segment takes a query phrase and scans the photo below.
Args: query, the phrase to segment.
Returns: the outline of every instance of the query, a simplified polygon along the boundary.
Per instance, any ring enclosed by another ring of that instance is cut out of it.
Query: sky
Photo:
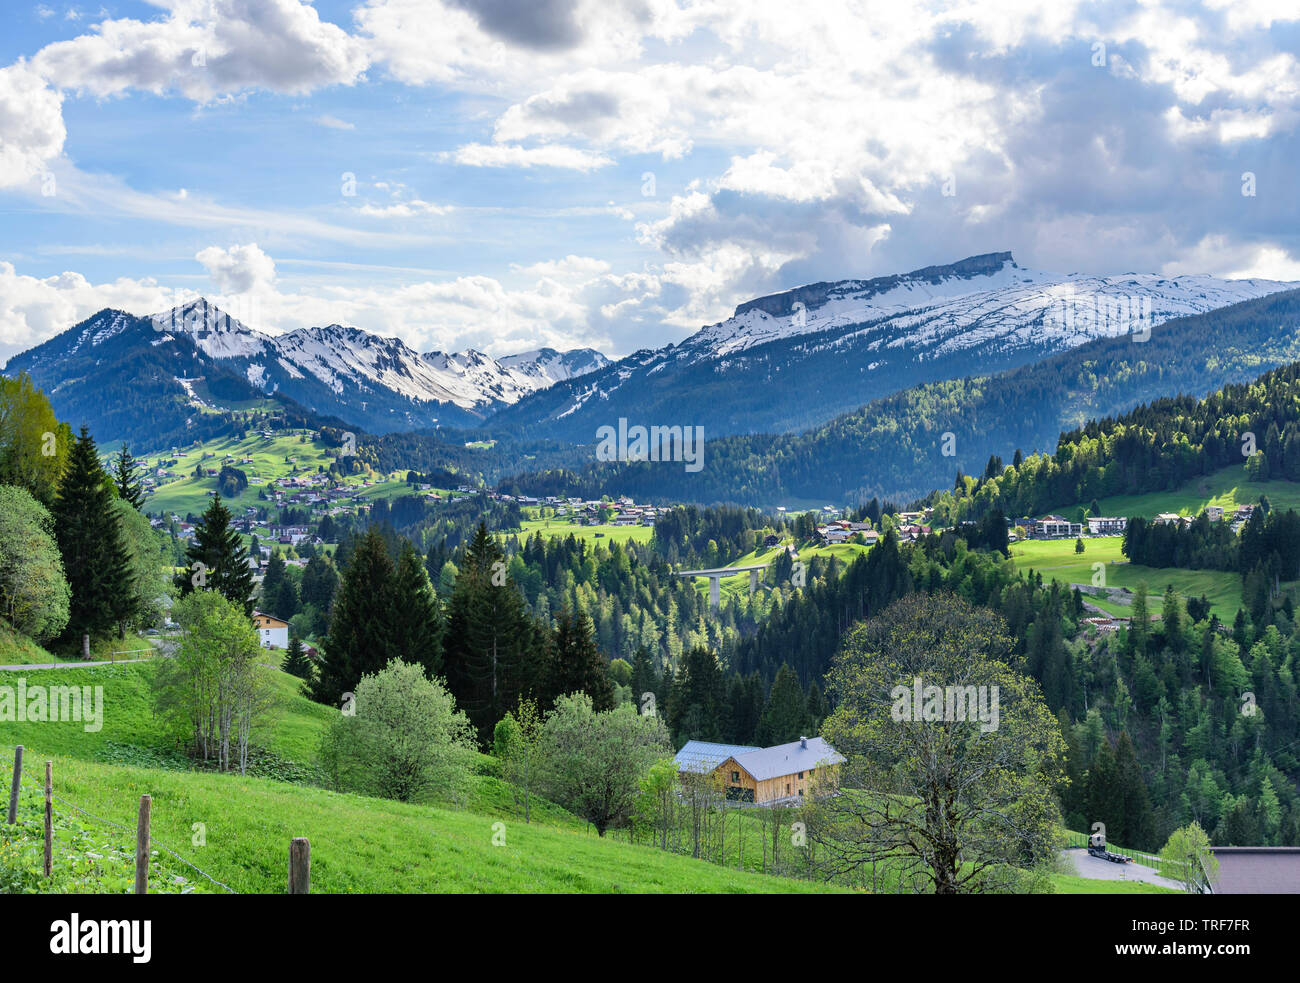
[[[152,3],[67,4],[10,2],[0,43],[0,363],[107,306],[148,315],[202,295],[267,333],[338,322],[401,338],[418,351],[478,349],[499,356],[540,347],[594,347],[613,357],[681,340],[751,297],[818,280],[884,275],[1009,249],[1020,265],[1061,272],[1147,272],[1300,279],[1297,116],[1300,111],[1300,5],[1259,0],[1108,2],[981,0],[798,3],[671,0],[158,0]]]

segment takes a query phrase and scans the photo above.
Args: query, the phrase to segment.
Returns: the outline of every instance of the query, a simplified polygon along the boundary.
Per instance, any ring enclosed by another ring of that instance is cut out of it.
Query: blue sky
[[[1300,21],[1279,18],[1272,3],[1051,3],[734,4],[667,0],[369,0],[365,4],[287,0],[171,0],[155,3],[14,5],[0,43],[0,361],[107,305],[146,314],[203,293],[263,331],[339,322],[401,337],[418,350],[477,348],[499,355],[541,346],[595,346],[611,356],[680,339],[752,296],[812,280],[885,274],[1009,248],[1023,266],[1111,273],[1131,270],[1300,279],[1295,176]]]

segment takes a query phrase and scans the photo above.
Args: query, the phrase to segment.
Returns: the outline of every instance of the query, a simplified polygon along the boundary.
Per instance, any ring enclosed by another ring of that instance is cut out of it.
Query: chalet
[[[254,625],[258,632],[260,642],[263,648],[288,648],[288,622],[266,613],[254,610],[253,617]]]
[[[713,774],[721,780],[728,800],[761,805],[796,803],[810,793],[812,779],[819,770],[835,768],[846,759],[822,739],[801,737],[798,741],[766,748],[688,741],[676,756],[680,774]]]
[[[1155,516],[1152,522],[1157,525],[1176,525],[1180,523],[1182,517],[1175,513],[1160,513]]]
[[[1123,517],[1088,517],[1087,522],[1089,535],[1116,535],[1121,534],[1126,530],[1127,518]]]
[[[779,541],[778,537],[776,535],[771,534],[764,536],[763,545],[766,548],[774,547],[778,545]]]
[[[1208,520],[1212,522],[1218,522],[1223,520],[1224,516],[1224,509],[1220,506],[1207,506],[1204,510]]]

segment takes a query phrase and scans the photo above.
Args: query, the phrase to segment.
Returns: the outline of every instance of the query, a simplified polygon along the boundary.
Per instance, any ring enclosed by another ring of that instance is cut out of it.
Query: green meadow
[[[1121,537],[1084,538],[1085,553],[1075,554],[1075,539],[1032,540],[1011,544],[1010,551],[1018,570],[1040,572],[1045,582],[1055,579],[1068,584],[1092,585],[1094,575],[1093,563],[1104,563],[1104,586],[1134,589],[1145,582],[1149,594],[1157,597],[1148,607],[1153,615],[1159,613],[1158,596],[1163,594],[1167,586],[1173,585],[1175,592],[1185,597],[1199,597],[1204,594],[1221,620],[1231,622],[1242,603],[1241,577],[1231,572],[1148,567],[1129,563],[1120,552]],[[1090,596],[1089,601],[1113,614],[1128,615],[1128,607]]]

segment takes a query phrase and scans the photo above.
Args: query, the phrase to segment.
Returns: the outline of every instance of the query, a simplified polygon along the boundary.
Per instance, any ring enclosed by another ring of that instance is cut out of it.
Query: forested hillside
[[[689,474],[680,466],[651,462],[591,465],[574,474],[519,476],[519,487],[537,489],[571,488],[586,496],[616,488],[639,499],[774,504],[793,499],[857,504],[874,496],[908,500],[951,485],[957,472],[979,474],[990,456],[1041,450],[1050,453],[1062,432],[1180,392],[1198,397],[1228,384],[1244,382],[1300,356],[1300,292],[1292,291],[1165,323],[1151,330],[1147,341],[1136,335],[1098,340],[1007,373],[921,385],[877,401],[802,434],[790,436],[752,435],[708,440],[701,472]],[[771,399],[798,399],[799,386],[818,384],[814,378],[771,384]]]

